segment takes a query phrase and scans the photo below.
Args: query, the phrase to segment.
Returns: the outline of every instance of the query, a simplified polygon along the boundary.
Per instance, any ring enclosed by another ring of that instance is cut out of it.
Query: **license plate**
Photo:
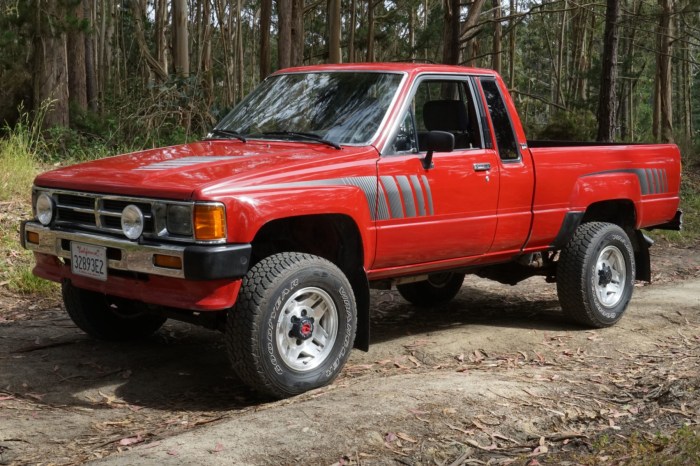
[[[107,281],[107,269],[108,265],[106,255],[106,247],[98,246],[75,242],[71,242],[71,267],[72,273],[104,281]]]

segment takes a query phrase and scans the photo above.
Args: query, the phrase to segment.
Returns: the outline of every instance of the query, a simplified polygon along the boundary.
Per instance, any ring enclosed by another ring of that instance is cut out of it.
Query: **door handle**
[[[473,166],[474,171],[478,172],[483,171],[488,171],[492,168],[490,163],[474,163]]]

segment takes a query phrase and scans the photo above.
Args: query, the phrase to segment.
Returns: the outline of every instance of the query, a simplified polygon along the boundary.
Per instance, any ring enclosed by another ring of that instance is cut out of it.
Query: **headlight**
[[[177,235],[188,236],[192,236],[192,207],[189,205],[168,205],[166,217],[166,226],[168,233]]]
[[[47,226],[52,222],[54,215],[54,204],[53,200],[49,194],[42,192],[37,198],[35,207],[36,211],[36,216],[39,221],[42,225]]]
[[[225,209],[222,204],[196,204],[194,212],[194,228],[196,240],[220,240],[226,238]]]
[[[142,212],[136,205],[130,204],[123,209],[121,216],[121,225],[124,235],[129,239],[134,240],[139,238],[143,232],[144,228],[144,217]]]

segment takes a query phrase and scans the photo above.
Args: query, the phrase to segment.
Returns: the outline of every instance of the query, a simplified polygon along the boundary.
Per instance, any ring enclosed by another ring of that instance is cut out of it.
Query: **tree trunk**
[[[554,102],[565,107],[566,105],[563,93],[565,61],[564,56],[565,56],[564,51],[566,47],[565,39],[566,33],[567,15],[567,11],[568,4],[567,0],[564,0],[563,9],[561,13],[561,21],[558,41],[559,43],[557,57],[556,80],[557,78]]]
[[[278,68],[281,69],[291,67],[292,32],[292,0],[277,0],[278,32]]]
[[[492,68],[500,74],[502,70],[502,33],[501,16],[502,16],[500,0],[492,0],[493,11],[494,27],[492,55]]]
[[[618,33],[618,23],[620,12],[620,7],[619,0],[607,0],[602,65],[601,82],[599,95],[598,114],[598,131],[597,140],[603,142],[611,142],[614,140],[615,128],[616,83],[617,79],[617,55],[619,38]]]
[[[69,100],[72,105],[83,111],[87,111],[86,68],[86,64],[85,35],[82,28],[84,16],[82,0],[81,2],[72,7],[69,14],[74,20],[74,24],[72,24],[67,35],[67,45],[68,61],[71,65],[68,69],[69,95]]]
[[[175,72],[179,77],[184,78],[189,77],[190,68],[189,57],[189,42],[188,19],[188,9],[187,0],[173,0],[172,5],[172,17],[174,64]]]
[[[479,22],[478,20],[484,6],[486,0],[473,0],[469,7],[467,17],[459,29],[459,43],[464,45],[464,49],[467,54],[464,61],[470,66],[474,66],[474,58],[477,54],[479,49],[476,38],[480,30]],[[459,12],[459,8],[455,11]]]
[[[272,11],[272,0],[261,0],[260,21],[260,28],[259,75],[261,81],[269,75],[271,71],[270,62],[271,58],[270,43],[270,35]]]
[[[139,2],[134,1],[131,2],[134,21],[134,34],[141,56],[145,62],[148,69],[156,74],[157,78],[161,81],[165,81],[167,78],[167,72],[161,66],[157,59],[152,56],[145,38],[143,22],[143,11]]]
[[[375,21],[374,16],[375,0],[367,0],[368,4],[368,11],[367,15],[368,21],[367,45],[366,60],[368,62],[372,62],[375,60],[374,51]]]
[[[355,38],[356,20],[357,22],[356,13],[356,0],[350,0],[350,21],[348,31],[349,35],[348,42],[348,62],[352,63],[356,61],[355,54]]]
[[[212,65],[212,51],[211,42],[212,38],[211,9],[211,0],[205,0],[203,5],[204,29],[201,47],[202,51],[201,61],[199,65],[201,75],[201,79],[207,105],[211,106],[214,100],[214,81]]]
[[[444,5],[443,53],[443,64],[456,65],[459,63],[459,55],[460,45],[459,41],[460,31],[460,0],[445,0]]]
[[[516,30],[515,23],[515,19],[511,20],[509,36],[509,80],[508,85],[512,88],[516,88],[515,71]],[[510,5],[509,12],[510,16],[514,18],[517,13],[517,7],[516,0],[510,0]]]
[[[303,64],[304,58],[304,24],[303,20],[304,16],[304,0],[292,0],[291,38],[292,45],[291,54],[291,66],[299,66]]]
[[[168,9],[166,0],[156,0],[155,19],[155,34],[156,56],[157,61],[159,62],[163,70],[167,72],[168,67],[167,41],[165,32],[168,16]]]
[[[342,63],[341,42],[341,0],[328,0],[327,5],[327,22],[329,51],[328,52],[328,63]]]
[[[34,13],[34,56],[33,73],[34,77],[33,92],[35,105],[37,109],[46,103],[51,103],[43,119],[43,128],[58,126],[68,127],[69,123],[69,97],[66,34],[56,27],[54,18],[64,18],[60,0],[36,0],[36,7]]]
[[[86,96],[88,105],[88,109],[92,112],[97,112],[99,108],[98,93],[98,86],[95,65],[95,37],[94,33],[95,19],[94,2],[84,2],[84,15],[88,19],[90,26],[90,32],[85,35],[85,57],[86,79]]]
[[[244,96],[244,56],[243,39],[242,16],[242,4],[241,0],[237,0],[236,19],[236,36],[237,54],[236,52],[237,60],[237,77],[236,77],[238,101],[242,100]]]
[[[672,109],[671,51],[672,37],[673,32],[671,18],[673,10],[673,0],[658,0],[661,9],[657,31],[658,42],[656,60],[655,89],[653,128],[653,133],[656,141],[667,143],[673,142]]]
[[[415,47],[416,43],[415,39],[416,33],[415,35],[416,30],[417,16],[416,8],[410,5],[409,20],[409,37],[410,57],[411,61],[415,61],[416,57],[416,52]]]

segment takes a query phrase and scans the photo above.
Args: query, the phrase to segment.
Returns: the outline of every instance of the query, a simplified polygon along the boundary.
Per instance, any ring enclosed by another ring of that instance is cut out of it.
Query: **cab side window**
[[[452,133],[455,137],[455,149],[470,149],[483,147],[479,129],[477,115],[469,86],[466,81],[431,79],[427,79],[420,82],[397,135],[393,143],[394,153],[400,153],[399,149],[406,147],[406,131],[410,127],[406,122],[409,118],[416,131],[415,142],[418,151],[426,151],[424,141],[429,131],[443,131]]]

